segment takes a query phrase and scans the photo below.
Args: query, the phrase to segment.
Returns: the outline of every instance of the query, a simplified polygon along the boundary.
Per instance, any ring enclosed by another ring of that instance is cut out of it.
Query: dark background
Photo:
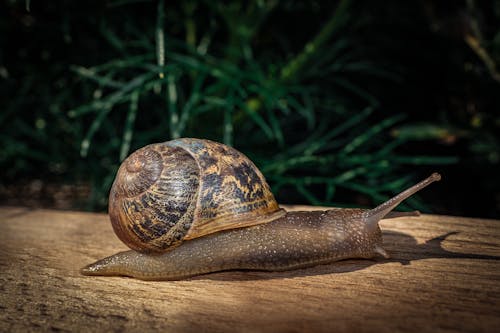
[[[368,207],[375,205],[434,171],[441,172],[444,179],[401,207],[444,214],[499,218],[500,206],[499,147],[500,111],[500,1],[253,1],[186,1],[180,2],[124,1],[0,1],[0,137],[2,144],[0,151],[0,203],[70,209],[104,210],[110,185],[121,160],[134,150],[147,144],[181,136],[202,137],[228,143],[247,154],[262,169],[279,202]]]

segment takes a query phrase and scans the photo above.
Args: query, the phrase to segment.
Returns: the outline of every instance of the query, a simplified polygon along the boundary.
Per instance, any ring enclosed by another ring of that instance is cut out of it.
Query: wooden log
[[[483,332],[497,331],[500,324],[500,221],[432,215],[381,221],[385,246],[393,259],[351,260],[287,272],[232,271],[205,275],[181,281],[148,282],[122,277],[89,277],[80,275],[79,269],[86,264],[126,248],[113,234],[107,215],[102,214],[4,207],[0,211],[0,332],[66,331],[275,332],[442,332],[446,331]]]

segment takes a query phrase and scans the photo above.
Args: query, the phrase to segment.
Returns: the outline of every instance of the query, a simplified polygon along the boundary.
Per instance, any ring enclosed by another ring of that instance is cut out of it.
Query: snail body
[[[371,258],[377,255],[389,257],[382,246],[382,235],[378,223],[380,219],[400,215],[414,215],[414,213],[390,213],[399,203],[432,182],[441,179],[436,173],[371,210],[334,208],[326,211],[298,212],[285,212],[276,202],[264,178],[252,162],[242,154],[230,147],[207,140],[191,139],[180,139],[148,146],[137,151],[127,158],[121,166],[111,190],[109,212],[113,227],[118,237],[132,249],[100,260],[81,269],[84,275],[128,276],[146,280],[175,280],[206,273],[236,269],[281,271],[328,263],[349,258]]]

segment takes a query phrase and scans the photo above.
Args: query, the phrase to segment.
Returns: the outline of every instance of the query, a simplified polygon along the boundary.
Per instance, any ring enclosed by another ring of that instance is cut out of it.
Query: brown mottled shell
[[[109,201],[109,213],[113,228],[120,239],[131,248],[138,251],[161,252],[180,244],[184,240],[191,239],[219,231],[264,223],[277,219],[285,214],[284,210],[280,209],[263,175],[247,157],[231,147],[207,140],[186,138],[145,146],[132,154],[121,164],[111,190]]]

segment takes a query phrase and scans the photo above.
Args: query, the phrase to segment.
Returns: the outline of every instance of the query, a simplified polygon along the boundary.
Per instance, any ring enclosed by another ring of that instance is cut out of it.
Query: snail
[[[145,280],[175,280],[212,272],[228,270],[255,270],[282,271],[329,263],[340,260],[355,258],[372,258],[378,255],[389,258],[382,246],[382,235],[378,223],[383,218],[418,215],[418,212],[401,213],[391,212],[401,201],[442,177],[436,173],[371,210],[334,208],[324,211],[309,211],[287,212],[278,205],[263,175],[249,159],[234,148],[208,140],[184,138],[146,146],[131,154],[121,165],[111,189],[109,200],[109,216],[116,235],[133,250],[121,252],[84,267],[80,272],[85,275],[127,276]]]

